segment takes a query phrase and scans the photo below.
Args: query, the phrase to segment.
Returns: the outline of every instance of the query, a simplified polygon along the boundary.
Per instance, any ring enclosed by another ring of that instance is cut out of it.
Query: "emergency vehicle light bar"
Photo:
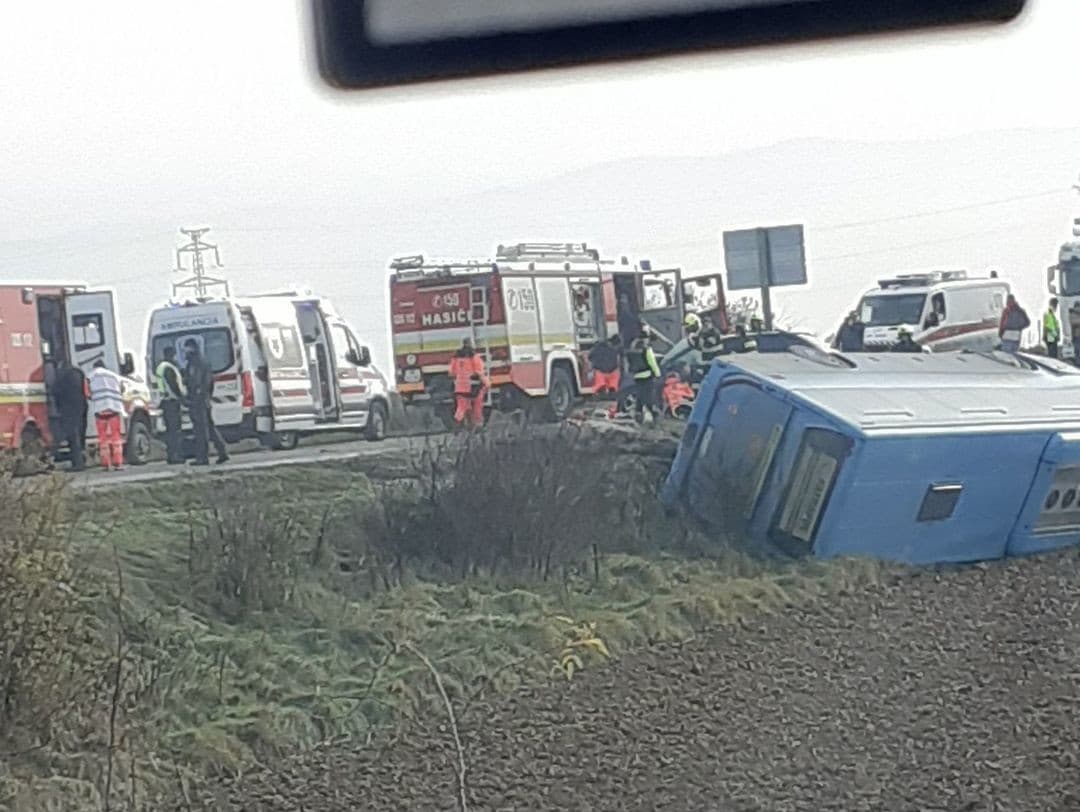
[[[390,264],[391,270],[395,271],[397,277],[404,279],[427,276],[448,276],[456,272],[473,273],[497,271],[497,266],[489,261],[472,260],[464,261],[445,261],[441,262],[436,260],[425,261],[423,255],[415,255],[394,259]]]
[[[597,249],[591,249],[584,243],[522,243],[512,246],[499,245],[497,249],[497,259],[516,260],[530,258],[556,257],[561,258],[578,258],[599,261],[599,253]]]
[[[947,271],[934,271],[922,273],[906,274],[900,274],[892,278],[878,280],[880,288],[899,287],[921,287],[930,285],[936,282],[957,281],[968,279],[966,270],[949,270]]]

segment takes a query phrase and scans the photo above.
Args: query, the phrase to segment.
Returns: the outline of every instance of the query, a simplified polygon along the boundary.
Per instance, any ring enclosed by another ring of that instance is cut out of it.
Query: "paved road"
[[[306,445],[290,451],[271,451],[263,449],[235,450],[230,461],[222,465],[211,464],[208,468],[186,466],[171,466],[162,461],[137,467],[129,466],[119,472],[106,472],[98,467],[71,476],[75,487],[89,489],[116,487],[166,479],[177,476],[204,476],[208,473],[229,470],[252,470],[267,467],[399,454],[406,451],[410,446],[423,441],[423,437],[396,437],[380,442],[354,440]]]

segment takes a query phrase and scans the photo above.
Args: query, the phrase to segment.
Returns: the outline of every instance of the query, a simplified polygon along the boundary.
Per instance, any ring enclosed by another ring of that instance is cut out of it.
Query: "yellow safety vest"
[[[165,372],[170,368],[174,373],[176,383],[179,389],[180,396],[185,396],[187,393],[182,377],[179,370],[174,364],[163,360],[156,366],[154,374],[154,387],[161,399],[173,399],[176,395],[166,381]]]

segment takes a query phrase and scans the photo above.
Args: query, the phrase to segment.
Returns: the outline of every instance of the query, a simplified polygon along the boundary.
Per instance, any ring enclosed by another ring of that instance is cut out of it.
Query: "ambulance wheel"
[[[269,444],[271,449],[276,451],[287,450],[293,450],[298,446],[299,436],[297,432],[293,431],[281,431],[273,433],[270,437]]]
[[[384,440],[387,435],[389,420],[388,410],[385,404],[381,401],[376,401],[372,405],[369,411],[368,421],[364,433],[365,438],[369,441],[375,442]]]
[[[125,457],[128,465],[139,466],[144,465],[150,461],[152,450],[152,435],[149,427],[145,421],[137,419],[130,424],[128,437],[125,450]]]
[[[559,367],[554,369],[552,373],[546,407],[549,419],[560,421],[565,419],[571,412],[574,401],[574,385],[570,374],[566,369]]]

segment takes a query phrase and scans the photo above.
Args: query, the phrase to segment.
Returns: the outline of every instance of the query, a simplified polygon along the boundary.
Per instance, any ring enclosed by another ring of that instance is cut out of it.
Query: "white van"
[[[984,351],[993,349],[999,342],[998,327],[1009,291],[1009,283],[995,277],[969,278],[965,270],[947,270],[897,276],[880,280],[878,288],[866,292],[858,303],[857,312],[865,327],[863,342],[866,351],[887,350],[896,343],[899,330],[905,327],[920,345],[933,351],[966,350]]]
[[[364,433],[371,441],[385,438],[390,416],[389,390],[385,379],[372,364],[369,350],[356,339],[352,327],[336,314],[328,301],[316,296],[287,292],[236,298],[183,302],[155,309],[148,320],[147,369],[152,371],[163,357],[165,347],[174,346],[181,366],[184,362],[184,345],[190,337],[197,341],[214,375],[213,420],[227,443],[255,437],[274,448],[293,448],[301,436],[321,431],[353,429]]]

